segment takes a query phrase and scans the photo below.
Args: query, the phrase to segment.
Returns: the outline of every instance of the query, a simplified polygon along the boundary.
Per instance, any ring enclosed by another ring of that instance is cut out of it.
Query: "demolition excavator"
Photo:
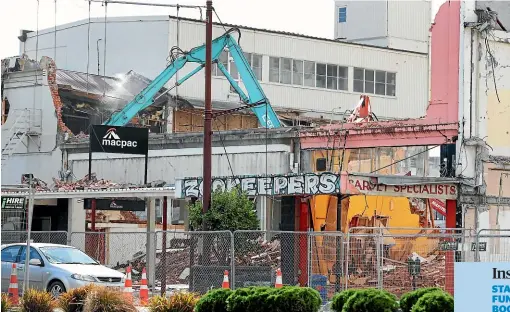
[[[265,128],[280,128],[282,124],[271,106],[239,44],[241,34],[239,28],[233,28],[212,41],[212,61],[223,74],[237,93],[244,105],[235,110],[249,109],[256,115],[261,126]],[[155,97],[166,84],[188,63],[197,63],[197,67],[177,81],[173,87],[167,89],[163,94],[159,94],[158,98],[186,81],[205,67],[205,44],[185,52],[177,47],[172,48],[170,52],[171,60],[170,64],[120,111],[115,113],[102,124],[113,126],[125,126],[138,114],[156,101]],[[313,231],[336,231],[336,196],[319,195],[312,197],[309,203]],[[370,107],[370,98],[365,95],[361,95],[357,106],[343,122],[356,123],[367,122],[377,120]],[[226,48],[230,52],[244,86],[246,93],[219,60],[221,54]],[[331,269],[332,261],[321,260],[317,263],[319,267],[316,271],[326,275]],[[342,203],[342,220],[347,220],[347,211],[349,204],[348,200]],[[347,229],[347,224],[342,224],[342,229]],[[232,34],[238,34],[237,40]],[[324,242],[315,242],[321,245]]]
[[[277,128],[281,126],[280,120],[272,108],[268,99],[264,93],[241,48],[238,42],[241,36],[239,28],[232,28],[223,35],[217,38],[212,41],[212,61],[224,75],[240,97],[245,106],[240,108],[250,108],[256,116],[261,126],[265,128]],[[103,125],[118,126],[123,126],[127,124],[140,112],[153,104],[158,98],[154,99],[155,95],[165,86],[172,77],[188,63],[196,63],[199,65],[193,70],[177,81],[174,87],[180,85],[205,67],[206,59],[206,49],[204,45],[192,49],[188,52],[183,51],[177,47],[173,47],[170,52],[171,62],[161,73],[130,102],[119,112],[114,113]],[[235,63],[247,94],[243,90],[234,78],[230,75],[228,71],[222,63],[218,61],[221,54],[227,48]],[[238,33],[238,40],[234,39],[233,33]],[[167,92],[173,89],[173,87],[167,90]]]

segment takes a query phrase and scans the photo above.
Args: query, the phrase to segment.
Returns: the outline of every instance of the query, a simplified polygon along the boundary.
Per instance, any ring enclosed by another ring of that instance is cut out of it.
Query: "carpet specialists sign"
[[[100,125],[94,125],[92,128],[92,132],[90,135],[90,144],[91,152],[115,153],[118,154],[139,154],[146,155],[148,152],[148,129],[144,128],[124,127],[120,127]]]
[[[25,197],[11,197],[7,196],[5,197],[1,197],[1,208],[4,209],[14,209],[16,210],[21,209],[25,209]]]
[[[213,178],[212,185],[213,190],[219,189],[224,190],[231,190],[235,187],[239,187],[250,196],[265,195],[274,195],[278,196],[293,195],[308,195],[335,194],[339,193],[340,185],[340,175],[332,173],[311,173],[309,174],[293,175],[271,176],[219,177]],[[203,189],[202,179],[196,178],[182,179],[176,186],[176,194],[182,198],[191,197],[201,197]]]
[[[456,262],[454,270],[455,277],[454,282],[455,287],[454,294],[454,312],[472,312],[510,312],[510,263],[506,262]]]

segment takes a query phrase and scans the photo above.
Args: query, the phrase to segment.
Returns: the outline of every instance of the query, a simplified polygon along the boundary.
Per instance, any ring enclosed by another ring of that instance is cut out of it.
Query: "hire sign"
[[[212,183],[212,190],[227,190],[229,191],[236,187],[238,187],[249,196],[268,195],[282,196],[293,195],[310,195],[333,194],[339,193],[340,185],[340,175],[333,173],[307,173],[309,174],[269,176],[255,176],[233,177],[214,177]],[[203,189],[203,182],[201,178],[186,178],[176,183],[176,194],[182,198],[193,197],[201,198]]]

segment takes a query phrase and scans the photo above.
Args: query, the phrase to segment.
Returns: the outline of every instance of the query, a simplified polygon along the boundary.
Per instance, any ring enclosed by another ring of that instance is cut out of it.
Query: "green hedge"
[[[445,292],[441,291],[433,291],[425,294],[416,302],[412,308],[411,312],[454,312],[454,301],[453,297],[449,294]]]
[[[317,312],[321,305],[321,301],[320,294],[314,289],[306,287],[285,286],[279,289],[268,287],[248,287],[235,290],[227,299],[227,312],[263,312],[267,311],[284,312]],[[213,312],[204,310],[196,312]]]
[[[197,303],[195,308],[195,312],[227,312],[227,301],[228,297],[232,294],[232,290],[228,289],[216,289],[210,291],[206,294],[200,298],[200,299]]]
[[[398,304],[395,296],[383,290],[373,289],[362,289],[355,292],[349,297],[343,306],[342,312],[394,312],[398,311]]]
[[[437,291],[442,292],[442,289],[435,287],[433,288],[423,288],[412,291],[402,295],[400,302],[400,307],[402,310],[402,312],[411,312],[412,309],[415,303],[423,296],[428,293]]]
[[[337,312],[342,312],[343,307],[349,298],[356,293],[360,289],[348,289],[334,295],[332,299],[332,309]]]

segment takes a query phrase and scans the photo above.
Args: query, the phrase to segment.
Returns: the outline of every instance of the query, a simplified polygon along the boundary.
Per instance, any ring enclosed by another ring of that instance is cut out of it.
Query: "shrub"
[[[332,309],[337,312],[342,312],[343,307],[348,299],[355,293],[359,290],[357,289],[348,289],[334,295],[334,296],[332,300]]]
[[[196,305],[195,312],[227,312],[227,299],[233,292],[229,289],[216,289],[210,291],[200,298]]]
[[[453,297],[449,294],[442,291],[433,291],[427,293],[420,298],[418,300],[413,307],[411,311],[414,312],[454,312],[454,301]]]
[[[7,294],[2,293],[1,296],[1,311],[6,311],[11,308],[11,303]]]
[[[88,294],[94,291],[95,286],[91,284],[83,287],[71,289],[68,291],[60,295],[58,299],[58,307],[62,309],[65,312],[79,312],[83,311],[83,305],[85,301]]]
[[[259,297],[269,297],[269,294],[275,291],[276,289],[268,287],[263,287],[251,286],[253,287],[240,288],[233,291],[231,295],[227,299],[227,310],[230,312],[253,312],[248,308],[255,306],[257,301],[258,301]],[[264,303],[263,307],[268,303]]]
[[[366,312],[396,312],[398,309],[398,304],[395,296],[388,293],[388,292],[375,289],[363,289],[356,292],[348,298],[343,307],[342,312],[357,312],[361,311]]]
[[[199,298],[196,294],[187,292],[178,292],[169,297],[155,296],[150,299],[148,305],[149,311],[154,312],[193,312]]]
[[[421,288],[414,291],[409,292],[403,295],[402,296],[400,300],[400,307],[402,310],[402,312],[411,312],[412,308],[417,301],[424,295],[428,293],[436,291],[441,291],[439,292],[443,291],[439,288],[433,287],[435,288]]]
[[[227,310],[230,312],[263,312],[267,311],[290,312],[314,312],[318,311],[321,305],[321,301],[320,294],[314,289],[306,287],[286,286],[280,289],[268,287],[248,287],[235,290],[227,299]]]
[[[271,306],[265,308],[272,308],[276,311],[303,312],[317,312],[321,306],[322,301],[319,292],[312,288],[306,287],[286,286],[271,294],[269,300],[267,301]],[[273,310],[266,309],[263,311],[271,311]]]
[[[50,293],[33,289],[28,289],[23,295],[21,302],[21,312],[53,312],[53,310],[56,306],[54,299]]]
[[[87,295],[83,309],[84,312],[137,312],[137,310],[133,304],[127,300],[125,295],[118,290],[104,287],[97,287],[91,292]]]

